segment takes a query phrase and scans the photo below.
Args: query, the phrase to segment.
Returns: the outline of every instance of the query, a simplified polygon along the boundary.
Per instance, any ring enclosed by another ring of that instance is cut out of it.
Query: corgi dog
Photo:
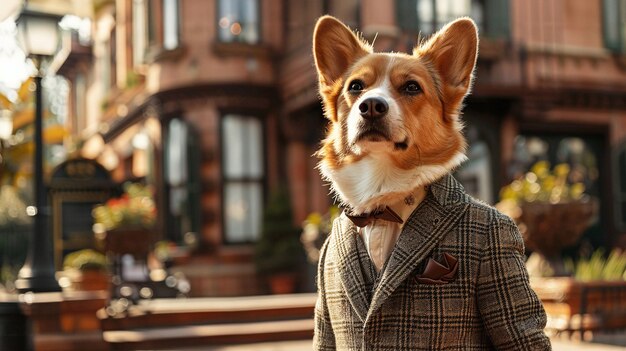
[[[523,350],[551,350],[550,342],[544,331],[547,318],[540,300],[531,289],[525,265],[523,238],[514,222],[493,208],[472,198],[449,173],[466,159],[460,112],[463,101],[471,89],[478,48],[477,28],[471,19],[462,18],[452,22],[414,48],[411,54],[373,52],[372,47],[338,20],[327,16],[319,20],[314,31],[313,48],[324,112],[329,121],[329,129],[319,151],[319,169],[346,210],[333,223],[331,233],[320,250],[317,277],[318,297],[315,308],[314,350]]]
[[[477,28],[470,18],[461,18],[448,24],[430,38],[418,44],[411,54],[373,52],[372,46],[338,20],[330,16],[324,16],[318,22],[314,31],[313,50],[325,116],[330,121],[327,134],[317,154],[321,160],[318,167],[323,178],[331,183],[331,190],[344,207],[355,213],[368,213],[400,200],[416,189],[430,184],[456,168],[465,160],[466,141],[462,133],[463,125],[460,119],[461,104],[471,89],[478,48]]]

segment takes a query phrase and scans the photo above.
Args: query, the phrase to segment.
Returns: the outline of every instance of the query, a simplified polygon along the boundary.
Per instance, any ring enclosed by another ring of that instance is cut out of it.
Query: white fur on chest
[[[443,165],[422,165],[408,170],[396,168],[390,157],[384,153],[373,153],[356,162],[337,169],[332,169],[322,161],[319,168],[322,175],[326,180],[330,181],[332,190],[345,205],[349,205],[356,213],[370,212],[378,208],[394,202],[410,193],[416,188],[432,183],[465,161],[466,157],[461,151]]]

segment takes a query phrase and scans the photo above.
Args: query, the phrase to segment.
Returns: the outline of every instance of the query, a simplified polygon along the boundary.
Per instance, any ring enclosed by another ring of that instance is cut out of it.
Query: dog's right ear
[[[318,21],[314,30],[313,41],[313,53],[320,83],[320,92],[324,95],[330,93],[340,78],[356,60],[371,52],[371,47],[363,41],[344,24],[332,16],[323,16]]]

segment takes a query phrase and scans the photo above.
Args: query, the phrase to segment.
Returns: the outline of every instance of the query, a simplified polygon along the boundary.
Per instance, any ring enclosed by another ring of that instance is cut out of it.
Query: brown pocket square
[[[442,262],[438,262],[429,257],[429,259],[423,273],[415,277],[416,281],[423,284],[440,285],[449,283],[455,279],[458,271],[458,259],[447,253],[443,253],[442,258]]]

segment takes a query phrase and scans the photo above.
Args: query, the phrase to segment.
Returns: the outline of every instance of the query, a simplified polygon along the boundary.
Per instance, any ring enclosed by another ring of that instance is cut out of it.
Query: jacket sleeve
[[[335,338],[330,320],[326,298],[324,279],[324,268],[327,248],[330,240],[330,236],[320,250],[320,257],[318,265],[317,280],[318,297],[316,302],[314,315],[315,325],[314,329],[313,350],[318,351],[326,351],[335,350]]]
[[[523,240],[517,227],[511,219],[499,213],[495,213],[495,217],[491,222],[487,239],[487,244],[481,262],[477,289],[478,295],[478,306],[483,323],[494,346],[499,350],[551,350],[551,344],[543,329],[546,323],[546,314],[539,299],[530,286],[524,258],[524,247]]]

